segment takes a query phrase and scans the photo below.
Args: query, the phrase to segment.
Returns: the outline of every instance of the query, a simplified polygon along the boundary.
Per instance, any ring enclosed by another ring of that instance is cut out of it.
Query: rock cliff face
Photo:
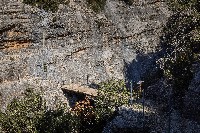
[[[0,1],[0,52],[0,89],[3,101],[7,101],[14,96],[19,94],[23,88],[24,84],[44,87],[46,98],[58,96],[62,97],[65,100],[64,96],[60,96],[62,94],[60,88],[63,84],[76,83],[87,84],[87,76],[89,83],[97,83],[112,78],[124,79],[125,75],[124,64],[130,63],[134,61],[137,62],[136,58],[138,54],[148,54],[158,50],[159,38],[162,28],[170,14],[167,7],[166,2],[155,0],[144,0],[135,2],[132,6],[126,5],[124,2],[116,0],[107,0],[104,10],[100,13],[95,13],[87,6],[86,1],[76,0],[70,0],[69,5],[60,5],[57,13],[46,12],[35,7],[23,4],[21,0],[9,0],[5,1]],[[135,80],[138,80],[138,71],[135,67],[134,74]]]

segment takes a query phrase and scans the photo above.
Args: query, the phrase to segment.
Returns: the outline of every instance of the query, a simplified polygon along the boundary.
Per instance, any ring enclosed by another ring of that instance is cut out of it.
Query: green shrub
[[[23,0],[23,3],[28,4],[34,6],[38,6],[36,7],[46,10],[44,11],[49,11],[56,12],[58,9],[59,4],[69,4],[69,0]],[[96,12],[99,12],[103,10],[106,3],[106,0],[86,0],[89,7],[91,7],[92,10]],[[133,0],[120,0],[123,1],[127,4],[130,5],[133,5],[131,4],[135,1]]]
[[[34,92],[30,89],[27,90],[26,90],[24,98],[19,100],[18,99],[14,99],[7,107],[7,110],[3,113],[0,114],[0,122],[3,130],[9,133],[29,133],[36,132],[36,124],[37,124],[39,119],[43,116],[46,110],[45,102],[44,104],[42,101],[41,95],[33,93]]]
[[[56,110],[48,110],[46,105],[42,98],[39,94],[35,93],[34,93],[32,89],[27,89],[24,94],[25,94],[23,98],[21,99],[14,99],[7,107],[7,111],[6,109],[4,113],[0,111],[0,126],[4,132],[11,133],[64,133],[73,132],[78,126],[78,118],[70,112],[64,107],[59,106]]]
[[[194,7],[198,4],[196,0],[186,1],[181,1],[171,0],[169,4],[170,4],[170,8],[174,11],[174,14],[169,18],[165,28],[163,30],[163,35],[161,38],[161,42],[163,50],[165,53],[163,60],[162,58],[163,69],[166,77],[172,81],[173,87],[173,91],[175,107],[180,109],[183,108],[183,98],[193,77],[193,64],[199,61],[198,56],[200,53],[199,46],[200,40],[199,42],[199,37],[200,29],[199,31],[200,21],[200,15],[196,10],[195,8],[190,7]],[[185,13],[189,8],[191,10],[189,15]]]
[[[104,9],[105,3],[106,5],[106,0],[87,0],[88,6],[91,7],[92,10],[96,12],[99,12]]]
[[[36,7],[46,10],[44,11],[49,11],[56,12],[58,9],[59,4],[68,4],[69,2],[69,0],[23,0],[23,3],[32,5],[33,6],[38,6]]]
[[[90,133],[97,132],[101,131],[110,118],[111,119],[114,114],[115,109],[120,106],[128,103],[129,98],[129,94],[127,90],[123,81],[109,80],[109,81],[101,83],[98,92],[98,96],[94,100],[94,105],[87,99],[81,101],[77,107],[70,111],[64,106],[59,106],[54,110],[48,110],[46,103],[38,93],[34,93],[32,89],[27,89],[24,94],[23,98],[19,99],[15,99],[9,104],[4,112],[0,112],[0,127],[4,132],[13,133],[57,133],[80,132],[85,132]]]
[[[79,131],[82,133],[89,133],[102,132],[104,127],[108,121],[110,121],[115,115],[115,109],[120,106],[126,104],[128,104],[129,97],[129,93],[125,87],[125,83],[121,80],[108,80],[108,81],[100,83],[98,90],[98,94],[97,97],[92,100],[87,98],[87,96],[85,100],[77,102],[74,108],[73,109],[79,117],[80,121],[80,126]]]
[[[99,121],[103,119],[109,119],[109,118],[114,112],[116,108],[125,104],[128,104],[130,97],[129,93],[125,85],[125,82],[121,80],[117,81],[118,80],[109,80],[100,84],[100,88],[98,90],[98,94],[95,100],[95,112],[97,121]]]
[[[197,12],[195,11],[200,12],[200,1],[198,0],[170,0],[168,1],[169,9],[176,12],[177,12],[185,10],[186,12],[186,10],[190,10],[194,12],[193,13]]]
[[[72,112],[66,112],[66,109],[64,108],[60,108],[56,110],[51,110],[47,111],[39,121],[36,127],[37,128],[37,132],[42,133],[67,133],[72,132],[78,129],[79,127],[79,121],[78,116],[72,114]]]

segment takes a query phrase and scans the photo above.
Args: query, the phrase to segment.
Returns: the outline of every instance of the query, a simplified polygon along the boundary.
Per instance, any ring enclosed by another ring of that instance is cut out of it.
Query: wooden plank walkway
[[[69,85],[65,85],[60,88],[64,91],[66,91],[75,93],[79,93],[84,94],[89,96],[93,96],[96,97],[97,95],[97,90],[89,87],[88,86],[84,86],[79,84],[71,84]]]

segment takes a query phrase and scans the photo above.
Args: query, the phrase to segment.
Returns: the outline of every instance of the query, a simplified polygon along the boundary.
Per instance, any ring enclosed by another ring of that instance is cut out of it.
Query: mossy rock
[[[65,5],[69,4],[69,0],[23,0],[23,3],[38,7],[38,8],[43,9],[46,11],[50,11],[55,12],[58,10],[59,4],[67,4]]]
[[[95,12],[99,12],[103,10],[105,5],[106,5],[106,0],[87,0],[88,6]]]

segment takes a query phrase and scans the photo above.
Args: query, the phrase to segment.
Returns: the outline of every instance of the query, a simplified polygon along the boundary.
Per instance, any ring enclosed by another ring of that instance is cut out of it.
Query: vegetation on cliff
[[[23,0],[23,3],[38,7],[38,8],[43,9],[46,11],[48,11],[57,12],[59,4],[67,4],[65,5],[69,4],[70,1],[68,0]],[[102,11],[103,10],[105,5],[106,5],[106,0],[86,0],[86,1],[88,5],[93,11],[98,12]],[[133,0],[120,0],[123,1],[127,4],[130,5],[133,3]]]
[[[44,11],[49,11],[56,12],[58,9],[59,4],[68,4],[69,2],[69,0],[23,0],[23,3],[33,5],[31,6],[35,6],[37,7],[46,10]]]
[[[87,2],[89,6],[89,8],[90,6],[92,10],[96,12],[98,12],[104,9],[105,3],[106,5],[106,0],[87,0]]]
[[[172,81],[174,98],[176,105],[176,107],[182,108],[183,106],[183,98],[193,77],[193,64],[197,63],[199,61],[200,47],[199,48],[200,40],[200,6],[199,1],[195,0],[182,0],[180,1],[172,0],[169,2],[169,6],[173,13],[173,14],[169,19],[167,23],[165,28],[163,30],[163,35],[161,38],[161,47],[162,47],[165,54],[163,59],[162,61],[163,65],[162,67],[167,78],[171,81]]]
[[[94,106],[86,98],[84,102],[80,101],[72,111],[66,107],[59,107],[55,110],[49,110],[46,105],[40,94],[35,93],[30,89],[26,90],[23,99],[15,99],[10,103],[5,111],[0,113],[0,126],[3,131],[13,133],[18,133],[40,132],[44,133],[46,132],[57,133],[73,132],[78,130],[82,132],[95,132],[103,130],[95,127],[102,128],[114,115],[117,107],[128,103],[129,98],[129,94],[123,81],[115,81],[111,80],[100,84],[100,88],[98,90],[98,95],[94,100]],[[171,0],[169,4],[174,13],[169,19],[163,31],[163,35],[161,38],[161,47],[163,48],[164,58],[160,59],[166,77],[170,80],[173,85],[173,91],[175,102],[178,107],[183,107],[183,98],[193,77],[193,64],[199,62],[200,46],[199,47],[200,39],[200,2],[196,0],[183,0],[179,1],[175,0]],[[39,7],[49,11],[56,12],[59,4],[63,3],[63,1],[57,0],[24,0],[24,3]],[[106,3],[106,0],[87,0],[89,6],[96,12],[98,12],[103,9]],[[132,4],[133,0],[122,0],[128,4]]]
[[[73,128],[77,125],[73,122],[79,122],[76,120],[76,116],[66,111],[66,108],[62,107],[59,107],[55,110],[48,110],[44,100],[43,101],[41,95],[33,92],[33,89],[27,89],[24,94],[24,97],[20,99],[13,99],[13,101],[7,106],[7,110],[4,111],[6,112],[0,112],[0,126],[2,130],[8,133],[61,133],[68,133],[68,132],[73,130]]]
[[[92,105],[87,97],[84,101],[79,101],[72,109],[68,108],[61,103],[55,110],[51,110],[46,106],[46,102],[42,98],[40,94],[34,92],[33,89],[27,89],[25,92],[23,97],[19,99],[15,99],[9,104],[4,112],[0,112],[0,130],[10,133],[63,133],[76,132],[78,131],[83,133],[86,132],[88,133],[99,132],[112,117],[117,107],[128,103],[129,95],[127,90],[123,81],[111,80],[103,83],[102,82],[98,91],[98,95],[95,99],[91,100],[95,102]]]

